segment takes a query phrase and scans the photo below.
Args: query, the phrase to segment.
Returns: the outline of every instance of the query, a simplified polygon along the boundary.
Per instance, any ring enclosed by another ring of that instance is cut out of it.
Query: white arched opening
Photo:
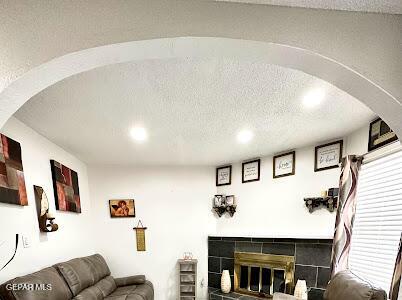
[[[88,49],[72,53],[59,57],[32,69],[6,87],[0,94],[0,127],[4,124],[21,106],[33,96],[53,84],[70,76],[102,66],[139,60],[190,57],[227,57],[245,60],[260,60],[268,63],[299,70],[324,80],[343,90],[356,98],[366,105],[384,119],[398,133],[402,137],[402,105],[390,94],[374,83],[345,65],[316,53],[299,48],[272,43],[236,39],[203,37],[181,37],[136,41],[110,45]]]

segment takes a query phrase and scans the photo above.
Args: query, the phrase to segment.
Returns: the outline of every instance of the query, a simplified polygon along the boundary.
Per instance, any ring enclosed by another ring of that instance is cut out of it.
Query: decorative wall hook
[[[42,187],[38,186],[34,186],[34,190],[36,203],[37,213],[38,217],[39,227],[42,232],[53,232],[58,230],[58,226],[55,222],[54,224],[55,217],[50,213],[49,212],[49,205],[47,196]]]

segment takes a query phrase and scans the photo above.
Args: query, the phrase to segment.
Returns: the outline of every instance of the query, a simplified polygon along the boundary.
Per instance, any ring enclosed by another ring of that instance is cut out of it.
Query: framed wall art
[[[231,176],[232,166],[230,165],[231,166],[218,167],[216,170],[216,186],[220,186],[229,185],[231,184]]]
[[[273,178],[278,178],[293,175],[295,174],[295,159],[296,161],[295,151],[291,151],[293,152],[290,152],[274,156],[273,159]]]
[[[56,210],[65,211],[81,213],[80,195],[79,191],[78,174],[74,171],[58,162],[54,160],[50,160],[54,190]]]
[[[116,200],[109,200],[109,204],[110,216],[113,218],[120,218],[135,217],[135,201],[132,199],[118,199]]]
[[[314,170],[315,172],[339,167],[340,162],[341,163],[343,147],[343,140],[339,140],[334,142],[318,146],[315,147],[315,161]]]
[[[256,160],[245,162],[242,165],[242,183],[252,182],[255,181],[259,181],[260,179],[260,159],[256,159]]]
[[[24,174],[22,161],[21,148],[20,144],[16,141],[0,133],[0,202],[10,204],[25,206],[28,205],[27,193],[26,190]]]
[[[370,123],[369,133],[368,146],[368,151],[371,151],[386,145],[395,141],[399,139],[398,138],[397,136],[385,122],[380,118],[378,118]]]

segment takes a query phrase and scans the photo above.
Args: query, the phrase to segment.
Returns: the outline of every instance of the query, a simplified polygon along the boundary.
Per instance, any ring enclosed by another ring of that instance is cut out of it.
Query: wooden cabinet
[[[178,260],[179,268],[179,300],[196,300],[197,273],[197,260],[193,259],[194,260],[185,260],[182,259]]]

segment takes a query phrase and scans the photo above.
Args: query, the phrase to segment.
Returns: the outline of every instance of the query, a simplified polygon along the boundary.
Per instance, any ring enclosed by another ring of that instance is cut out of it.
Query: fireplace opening
[[[254,253],[235,252],[234,289],[237,292],[271,298],[275,292],[288,293],[288,294],[292,293],[294,285],[294,257],[292,256],[277,255]]]

